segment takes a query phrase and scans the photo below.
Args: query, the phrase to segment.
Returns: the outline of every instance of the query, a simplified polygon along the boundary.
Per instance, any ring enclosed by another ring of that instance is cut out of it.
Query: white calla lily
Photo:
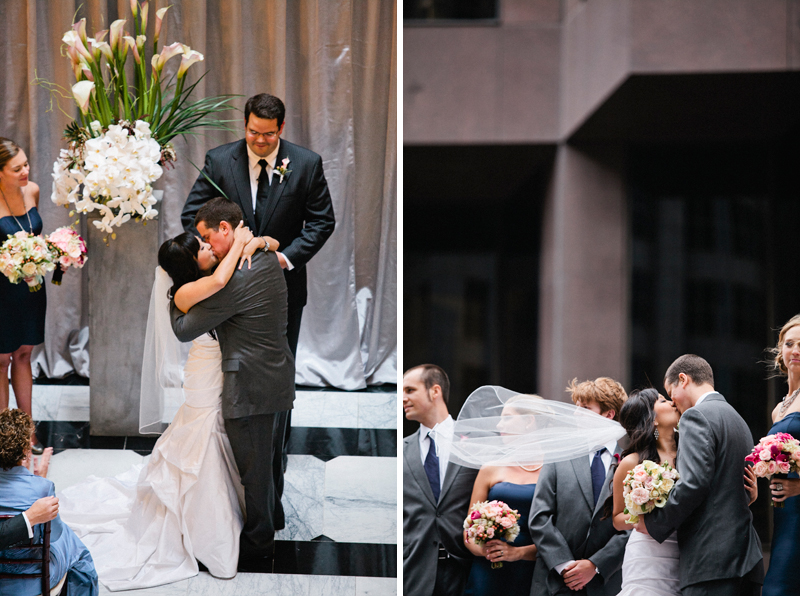
[[[72,86],[72,92],[76,102],[84,115],[88,113],[88,109],[92,93],[94,92],[95,87],[95,83],[91,81],[81,81]]]
[[[154,38],[154,42],[157,43],[162,29],[164,16],[170,7],[171,6],[167,6],[156,11],[156,16]]]
[[[124,27],[126,23],[126,19],[117,19],[111,25],[109,42],[111,47],[114,51],[118,51],[122,48]]]
[[[185,46],[182,59],[181,60],[181,64],[178,71],[177,76],[180,77],[184,76],[189,67],[196,62],[203,61],[205,57],[201,53],[194,50],[188,49],[188,53],[185,49],[189,46]]]
[[[183,53],[183,44],[176,42],[168,46],[163,46],[161,53],[157,55],[158,60],[152,65],[160,72],[168,60],[177,55]]]

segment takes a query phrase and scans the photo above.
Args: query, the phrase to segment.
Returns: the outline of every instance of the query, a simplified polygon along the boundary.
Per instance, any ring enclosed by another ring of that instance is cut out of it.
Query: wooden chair
[[[37,573],[20,573],[16,574],[0,573],[0,579],[35,578],[41,578],[41,594],[53,596],[67,596],[65,587],[66,573],[55,587],[50,590],[50,544],[51,522],[42,524],[43,539],[41,544],[34,544],[32,539],[27,543],[22,543],[5,549],[5,551],[37,549],[41,551],[40,556],[22,559],[0,558],[0,565],[41,564],[41,571]],[[15,515],[0,515],[0,521],[12,518]]]

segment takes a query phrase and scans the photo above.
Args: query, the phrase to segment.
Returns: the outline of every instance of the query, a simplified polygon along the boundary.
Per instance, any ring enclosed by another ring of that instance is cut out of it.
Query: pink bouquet
[[[639,515],[649,513],[656,507],[661,508],[666,504],[669,493],[680,476],[678,472],[668,463],[658,464],[649,460],[645,460],[629,471],[623,482],[623,495],[625,506],[623,513],[630,515],[625,523],[636,524],[639,520]]]
[[[59,267],[55,270],[52,281],[55,285],[60,285],[64,269],[68,267],[82,268],[86,261],[87,257],[86,244],[82,237],[78,234],[70,227],[62,227],[49,234],[46,239],[49,247]]]
[[[21,280],[26,282],[31,292],[39,290],[45,274],[55,268],[54,257],[50,251],[46,242],[41,236],[21,231],[13,235],[9,235],[7,240],[0,247],[0,271],[8,278],[11,283],[17,284]]]
[[[462,527],[466,530],[467,542],[480,546],[493,539],[503,539],[509,543],[514,541],[520,532],[518,522],[520,515],[517,510],[512,510],[508,505],[501,501],[494,500],[474,503]],[[502,567],[502,562],[498,563],[492,563],[492,568]]]
[[[763,437],[745,460],[753,464],[753,470],[757,477],[770,478],[775,474],[786,474],[800,471],[800,442],[788,433],[778,433]],[[779,507],[783,507],[783,502],[777,503],[771,500],[772,505]]]

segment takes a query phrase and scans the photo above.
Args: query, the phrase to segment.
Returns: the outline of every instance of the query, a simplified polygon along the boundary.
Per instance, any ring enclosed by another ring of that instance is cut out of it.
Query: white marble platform
[[[398,416],[397,405],[397,395],[393,393],[353,392],[329,391],[298,391],[292,416],[292,426],[309,427],[379,429],[396,429]],[[89,386],[33,385],[33,416],[35,420],[62,421],[89,421]],[[16,401],[11,388],[10,407],[16,407]]]
[[[201,572],[198,576],[169,585],[152,588],[121,592],[111,592],[100,584],[100,596],[110,596],[114,594],[128,594],[139,596],[260,596],[266,594],[277,596],[393,596],[397,594],[397,578],[352,577],[240,573],[231,580],[222,580],[214,578],[207,573]]]
[[[325,462],[311,455],[289,455],[289,463],[285,477],[283,502],[286,518],[286,528],[275,535],[278,540],[308,541],[323,535],[340,542],[397,544],[397,458],[341,456]],[[48,477],[54,482],[57,492],[81,482],[91,475],[99,477],[114,476],[143,461],[144,457],[130,450],[70,449],[52,456]]]

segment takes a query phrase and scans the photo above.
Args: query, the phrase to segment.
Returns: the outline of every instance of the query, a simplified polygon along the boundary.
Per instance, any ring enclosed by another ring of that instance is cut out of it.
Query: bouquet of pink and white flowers
[[[668,463],[658,464],[649,460],[645,460],[629,471],[623,483],[623,494],[625,505],[624,513],[630,515],[625,523],[636,524],[639,520],[639,515],[649,513],[656,507],[661,508],[666,504],[669,493],[680,476],[678,472]]]
[[[69,267],[82,268],[87,259],[87,251],[85,242],[82,237],[70,227],[60,227],[46,237],[47,244],[58,266],[53,274],[52,283],[59,285],[61,281],[64,270]]]
[[[800,472],[800,442],[788,433],[779,433],[763,437],[745,460],[753,464],[753,470],[757,477],[770,478],[775,474],[787,474],[791,472]],[[776,503],[770,499],[772,506],[783,507],[783,502]]]
[[[44,275],[55,268],[54,258],[48,247],[47,243],[42,236],[31,234],[21,231],[9,237],[0,247],[0,270],[11,282],[15,284],[22,280],[26,282],[31,292],[39,290],[43,281]]]
[[[493,539],[503,539],[510,543],[514,541],[520,532],[518,522],[520,515],[517,510],[513,510],[505,502],[494,500],[474,503],[462,527],[466,530],[467,542],[480,546]],[[492,568],[502,567],[502,562],[492,564]]]

